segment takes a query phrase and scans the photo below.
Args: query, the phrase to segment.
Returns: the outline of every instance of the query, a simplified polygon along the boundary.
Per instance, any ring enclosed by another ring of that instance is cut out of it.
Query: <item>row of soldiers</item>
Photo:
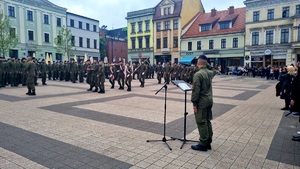
[[[169,84],[170,80],[183,80],[188,83],[192,83],[194,74],[199,70],[197,66],[190,67],[182,65],[175,63],[172,66],[170,62],[167,62],[164,66],[159,62],[156,68],[157,79],[159,84],[161,84],[161,81],[163,77],[166,84]]]

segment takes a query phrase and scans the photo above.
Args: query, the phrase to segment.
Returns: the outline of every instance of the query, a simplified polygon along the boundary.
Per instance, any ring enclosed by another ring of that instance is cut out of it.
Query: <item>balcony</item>
[[[163,48],[161,51],[163,54],[170,53],[170,49],[168,48]]]
[[[132,49],[128,49],[128,52],[149,52],[154,50],[154,48],[152,47],[150,48],[140,48]]]

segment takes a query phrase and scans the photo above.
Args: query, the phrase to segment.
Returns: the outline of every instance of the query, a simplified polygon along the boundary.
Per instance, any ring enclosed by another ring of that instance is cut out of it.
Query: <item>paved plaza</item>
[[[279,109],[284,106],[284,101],[275,97],[275,81],[269,81],[259,78],[228,76],[218,76],[213,80],[214,96],[213,119],[212,123],[214,132],[212,150],[205,152],[194,151],[189,147],[196,143],[189,142],[180,150],[182,142],[178,140],[167,142],[173,150],[171,152],[163,142],[146,142],[146,140],[161,140],[163,136],[164,90],[155,95],[156,91],[163,87],[154,79],[146,79],[145,88],[140,88],[137,80],[133,81],[132,92],[110,89],[109,83],[106,81],[106,94],[87,92],[87,84],[73,84],[69,82],[48,81],[48,86],[37,86],[37,97],[26,96],[27,89],[23,87],[15,88],[8,87],[0,90],[0,169],[9,169],[71,168],[90,169],[94,168],[105,169],[114,169],[141,168],[154,169],[165,168],[172,169],[183,168],[189,169],[198,168],[202,169],[217,168],[223,169],[260,168],[272,169],[279,168],[300,168],[300,142],[294,142],[290,139],[300,128],[298,118],[292,115],[285,118],[286,113]],[[183,138],[184,93],[174,85],[169,85],[167,95],[167,138],[174,137]],[[199,136],[192,110],[189,91],[187,109],[187,139],[198,140]]]

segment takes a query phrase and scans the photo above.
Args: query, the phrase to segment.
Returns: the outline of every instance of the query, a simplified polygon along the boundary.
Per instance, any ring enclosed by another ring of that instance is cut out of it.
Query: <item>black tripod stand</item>
[[[166,112],[167,106],[166,108],[167,96],[167,87],[168,89],[166,82],[163,87],[156,92],[155,95],[157,95],[164,87],[165,89],[165,97],[164,112],[164,131],[162,140],[147,140],[147,142],[159,142],[161,141],[165,143],[170,150],[172,150],[172,148],[168,145],[167,141],[174,140],[172,139],[166,139]]]
[[[177,138],[171,137],[172,139],[181,141],[183,142],[180,148],[181,149],[182,149],[185,143],[190,142],[199,142],[197,141],[191,140],[187,140],[186,137],[186,128],[187,124],[186,126],[187,122],[186,123],[187,119],[187,114],[188,116],[187,107],[187,91],[189,91],[192,89],[182,88],[181,85],[178,85],[179,83],[186,83],[184,82],[177,81],[179,82],[177,85],[176,83],[178,82],[172,82],[176,85],[182,89],[185,93],[185,98],[184,113],[184,137],[182,138]],[[184,84],[183,86],[185,86]]]

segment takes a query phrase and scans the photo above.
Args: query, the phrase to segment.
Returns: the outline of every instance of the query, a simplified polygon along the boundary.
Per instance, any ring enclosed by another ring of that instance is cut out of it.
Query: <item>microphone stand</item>
[[[165,89],[165,96],[164,111],[164,129],[163,136],[162,140],[147,140],[147,142],[159,142],[161,141],[165,143],[170,150],[172,150],[172,148],[168,145],[167,141],[173,140],[175,139],[166,139],[166,117],[167,103],[166,105],[167,101],[167,87],[168,89],[166,82],[162,87],[162,88],[158,90],[155,94],[156,96],[164,87]]]

